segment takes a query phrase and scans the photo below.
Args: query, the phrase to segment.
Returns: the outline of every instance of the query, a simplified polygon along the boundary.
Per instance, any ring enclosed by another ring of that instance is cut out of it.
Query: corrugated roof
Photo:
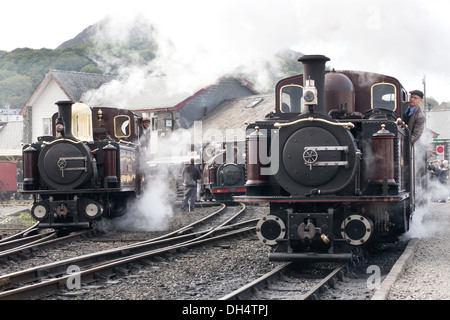
[[[22,146],[21,145],[23,134],[23,121],[16,121],[12,122],[0,123],[0,156],[8,156],[17,155],[17,156],[21,155]]]
[[[264,119],[266,115],[275,110],[275,94],[262,94],[260,95],[255,95],[243,98],[233,99],[227,100],[205,116],[202,121],[202,130],[204,138],[204,142],[218,139],[218,137],[211,138],[214,132],[221,133],[224,142],[227,137],[227,129],[228,131],[228,139],[241,141],[245,139],[245,132],[246,128],[245,121],[253,122]],[[237,138],[232,137],[231,134],[236,134]]]

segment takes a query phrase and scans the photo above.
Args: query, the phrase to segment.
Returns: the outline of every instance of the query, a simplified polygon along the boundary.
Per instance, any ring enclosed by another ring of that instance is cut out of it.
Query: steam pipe
[[[331,59],[323,55],[305,55],[298,59],[299,62],[302,62],[303,66],[303,85],[305,88],[307,80],[314,80],[317,91],[317,105],[315,108],[315,113],[320,113],[326,115],[324,102],[325,96],[325,63]]]

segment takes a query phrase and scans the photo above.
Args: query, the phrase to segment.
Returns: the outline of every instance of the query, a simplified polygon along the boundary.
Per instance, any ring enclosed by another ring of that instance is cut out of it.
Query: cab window
[[[301,113],[301,104],[303,92],[303,87],[298,85],[288,85],[281,88],[280,100],[280,104],[279,108],[282,113]]]
[[[128,138],[130,135],[130,120],[129,116],[123,115],[119,115],[114,118],[114,133],[117,139],[118,138]]]
[[[397,99],[396,88],[393,84],[385,83],[379,83],[372,86],[371,93],[371,97],[372,109],[381,108],[387,109],[392,111],[396,111]]]
[[[72,107],[72,132],[75,137],[80,140],[85,141],[93,141],[92,115],[92,111],[88,105],[81,103],[75,103]]]

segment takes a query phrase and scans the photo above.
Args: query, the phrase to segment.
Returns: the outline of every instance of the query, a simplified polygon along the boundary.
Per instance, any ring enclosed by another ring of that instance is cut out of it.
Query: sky
[[[170,67],[172,73],[187,71],[201,74],[213,70],[221,72],[240,63],[252,64],[285,48],[290,48],[306,54],[324,54],[332,60],[327,64],[338,70],[360,70],[386,74],[398,78],[407,90],[423,89],[423,80],[426,79],[426,93],[440,102],[450,100],[450,93],[447,89],[450,79],[450,69],[447,52],[450,52],[450,25],[447,18],[450,11],[450,0],[339,0],[220,0],[165,0],[151,1],[80,0],[72,4],[62,1],[42,0],[38,1],[17,0],[2,4],[0,50],[10,51],[16,48],[53,48],[74,37],[84,29],[107,16],[113,17],[109,35],[120,36],[136,14],[155,26],[161,41],[166,44],[160,52],[171,58],[159,61],[163,68]]]

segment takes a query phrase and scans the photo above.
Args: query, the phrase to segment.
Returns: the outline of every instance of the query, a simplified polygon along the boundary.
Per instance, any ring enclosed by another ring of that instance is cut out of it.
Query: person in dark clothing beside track
[[[429,174],[429,190],[431,194],[431,201],[433,202],[437,202],[438,200],[436,194],[437,187],[440,170],[439,163],[437,159],[435,159],[431,162],[430,160],[430,164],[429,164],[427,169]]]
[[[182,175],[184,190],[184,196],[181,208],[182,212],[189,211],[194,211],[195,207],[195,202],[197,194],[197,180],[201,179],[201,172],[194,163],[193,157],[190,161],[190,164],[186,165],[183,170]]]
[[[438,179],[439,182],[443,188],[439,192],[440,196],[438,197],[440,198],[439,202],[441,203],[445,203],[447,199],[448,195],[448,183],[449,173],[448,160],[443,160],[443,165],[439,172]]]

